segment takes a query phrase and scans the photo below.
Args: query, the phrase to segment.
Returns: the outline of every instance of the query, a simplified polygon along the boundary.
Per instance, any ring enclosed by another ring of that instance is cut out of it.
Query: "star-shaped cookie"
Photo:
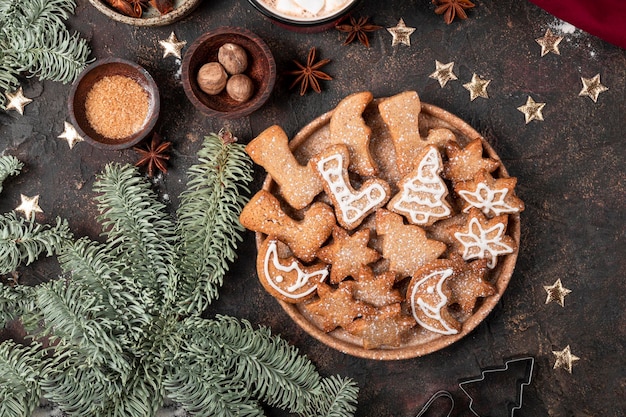
[[[376,261],[380,258],[380,254],[375,250],[367,246],[370,239],[370,229],[361,229],[350,236],[347,231],[338,226],[335,226],[332,234],[333,238],[330,244],[320,249],[317,254],[317,257],[326,263],[331,264],[330,281],[335,284],[340,282],[347,277],[357,273],[361,267]]]
[[[473,207],[480,209],[483,213],[489,217],[497,216],[502,214],[517,213],[524,210],[524,203],[515,195],[514,190],[518,179],[512,177],[495,179],[486,170],[481,170],[473,180],[465,181],[455,185],[455,192],[461,197],[463,205],[463,211],[468,212]]]
[[[401,305],[397,303],[380,308],[375,315],[369,315],[355,321],[345,326],[346,330],[352,334],[363,339],[363,347],[366,349],[374,349],[383,346],[400,346],[404,336],[416,323],[414,319],[401,313]]]
[[[354,291],[353,295],[357,299],[378,307],[382,307],[388,305],[401,302],[403,298],[398,290],[393,288],[396,281],[396,274],[392,272],[386,272],[376,276],[369,267],[363,266],[355,277],[354,286]]]
[[[457,273],[450,278],[449,284],[452,294],[451,298],[453,302],[458,304],[463,312],[468,315],[472,314],[478,298],[483,298],[496,294],[496,289],[492,284],[485,280],[486,275],[488,271],[487,260],[485,259],[476,260],[467,264],[457,255],[455,258],[459,260],[461,265]]]
[[[410,276],[421,266],[435,259],[439,258],[447,249],[446,244],[438,241],[427,238],[426,233],[421,227],[414,225],[405,225],[402,216],[383,209],[379,209],[376,215],[376,231],[378,235],[383,237],[383,256],[390,261],[390,270],[396,272],[405,277]]]
[[[493,269],[496,265],[498,256],[512,253],[518,248],[513,238],[505,234],[508,223],[508,215],[495,216],[491,219],[486,218],[478,208],[471,208],[467,219],[467,223],[460,228],[461,229],[453,234],[461,246],[462,256],[464,260],[477,259],[487,259],[489,268]]]
[[[448,157],[448,161],[444,165],[443,176],[455,183],[470,180],[481,170],[485,170],[490,173],[496,170],[501,164],[497,161],[488,157],[483,157],[483,147],[481,138],[477,138],[470,142],[463,148],[456,142],[448,142],[446,145],[446,153]]]
[[[317,287],[317,293],[320,298],[306,305],[306,309],[315,315],[315,321],[325,332],[329,332],[338,327],[345,327],[351,323],[356,318],[363,315],[370,315],[374,313],[375,309],[360,301],[353,299],[353,290],[354,282],[350,281],[346,281],[341,283],[336,290],[324,283],[319,283]]]

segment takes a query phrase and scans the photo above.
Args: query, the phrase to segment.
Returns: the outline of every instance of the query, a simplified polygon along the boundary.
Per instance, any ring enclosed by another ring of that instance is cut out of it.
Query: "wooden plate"
[[[471,316],[464,318],[461,332],[454,335],[440,335],[416,326],[403,345],[396,347],[369,349],[363,348],[361,339],[340,328],[326,334],[315,325],[304,304],[291,304],[279,301],[280,305],[295,322],[316,339],[337,350],[358,357],[381,360],[395,360],[417,357],[439,350],[456,342],[471,332],[488,315],[498,302],[510,281],[515,266],[518,250],[513,253],[499,257],[497,265],[489,274],[487,278],[496,288],[496,294],[481,300]],[[490,157],[501,162],[500,168],[493,173],[494,177],[501,178],[509,176],[500,159],[491,146],[472,127],[456,116],[436,106],[422,103],[422,111],[419,118],[421,134],[425,137],[429,129],[441,127],[448,128],[455,134],[459,143],[463,146],[477,137],[482,139],[484,152]],[[290,142],[290,146],[297,160],[303,165],[315,154],[329,145],[329,123],[333,110],[315,119],[301,130]],[[394,163],[382,163],[380,156],[385,152],[394,152],[388,129],[378,113],[377,104],[380,100],[372,102],[363,114],[365,121],[372,129],[370,151],[385,175],[384,179],[390,182],[397,182],[400,178]],[[520,233],[520,214],[509,215],[507,234],[513,238],[519,249]],[[277,185],[268,175],[262,187],[271,192],[281,201],[283,200],[277,192]],[[257,232],[256,237],[257,249],[267,236]]]
[[[91,4],[108,17],[116,21],[135,26],[162,26],[170,24],[182,19],[192,12],[203,0],[174,0],[174,10],[162,16],[154,7],[150,7],[145,10],[141,18],[135,18],[127,16],[117,11],[104,0],[89,0]]]

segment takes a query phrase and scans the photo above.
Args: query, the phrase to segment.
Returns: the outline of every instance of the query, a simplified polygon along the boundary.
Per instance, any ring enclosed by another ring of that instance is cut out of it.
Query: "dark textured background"
[[[564,35],[560,56],[549,54],[542,58],[536,40],[549,28],[560,35],[561,21],[523,0],[478,0],[467,21],[445,25],[429,0],[363,1],[353,14],[371,16],[374,23],[387,27],[395,26],[399,18],[417,29],[411,37],[412,45],[391,47],[391,35],[383,30],[370,35],[371,49],[358,44],[342,46],[345,35],[334,30],[315,34],[297,34],[274,26],[243,0],[207,0],[186,19],[165,28],[136,28],[108,20],[85,0],[81,0],[69,25],[90,41],[95,58],[119,57],[137,61],[152,74],[160,88],[162,114],[157,128],[175,147],[168,174],[154,185],[173,210],[184,181],[184,171],[193,163],[203,135],[227,126],[245,143],[271,124],[278,123],[291,135],[315,117],[333,108],[342,97],[359,90],[371,90],[375,96],[388,96],[407,89],[417,89],[423,101],[438,105],[460,116],[480,132],[501,156],[511,174],[519,179],[518,194],[527,204],[522,216],[522,244],[515,274],[498,307],[471,335],[452,346],[422,358],[392,362],[379,362],[349,357],[325,347],[296,327],[255,280],[253,235],[248,232],[218,300],[208,312],[234,315],[270,327],[310,356],[324,376],[337,373],[355,378],[361,387],[358,416],[415,416],[427,399],[438,389],[450,390],[458,401],[454,415],[470,415],[458,381],[479,374],[481,368],[502,365],[504,358],[529,355],[537,359],[533,384],[525,391],[523,408],[514,414],[519,417],[540,416],[562,417],[621,416],[626,415],[626,314],[625,205],[626,51],[579,31]],[[19,194],[41,194],[42,222],[52,222],[57,215],[67,218],[76,236],[99,237],[91,188],[96,174],[109,162],[135,162],[133,150],[105,152],[80,143],[72,150],[58,137],[68,116],[65,102],[71,86],[31,79],[23,82],[25,95],[34,99],[21,118],[16,112],[0,113],[0,149],[21,159],[26,166],[21,176],[7,181],[0,202],[3,213],[19,205]],[[184,94],[175,57],[163,58],[158,43],[173,31],[189,44],[204,31],[223,25],[242,25],[262,36],[274,53],[279,74],[274,92],[265,106],[248,118],[231,121],[207,118],[193,108]],[[303,96],[288,90],[290,80],[281,73],[290,68],[291,59],[303,60],[312,45],[333,62],[324,68],[335,80],[323,83],[323,93]],[[590,78],[598,73],[609,90],[600,95],[597,103],[577,95],[582,87],[580,76]],[[30,282],[54,278],[58,271],[55,261],[44,261],[19,272]],[[488,88],[490,98],[471,101],[463,86],[474,73],[492,81]],[[538,102],[545,102],[544,121],[524,125],[524,116],[516,108],[525,103],[529,94]],[[427,76],[434,71],[434,61],[454,62],[458,81],[452,81],[444,88]],[[552,285],[558,277],[571,292],[563,308],[555,303],[546,304],[544,285]],[[579,358],[570,374],[563,369],[553,370],[553,350],[563,350],[567,344]],[[510,383],[482,395],[496,402],[504,393],[512,393]],[[253,189],[259,189],[264,174],[258,169]],[[280,412],[268,409],[268,415],[281,416]],[[443,410],[428,415],[444,416]],[[505,410],[491,417],[508,415]]]

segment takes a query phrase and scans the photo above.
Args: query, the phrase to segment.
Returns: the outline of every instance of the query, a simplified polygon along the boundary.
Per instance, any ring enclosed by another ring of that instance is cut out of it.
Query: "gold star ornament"
[[[183,48],[187,42],[185,41],[179,41],[176,36],[174,32],[171,32],[170,36],[165,40],[160,40],[159,43],[164,50],[163,59],[171,55],[177,57],[175,58],[181,59],[181,52]]]
[[[58,136],[58,138],[66,140],[68,144],[71,150],[75,144],[84,140],[78,133],[73,125],[67,122],[64,122],[64,130],[62,134]]]
[[[542,114],[542,110],[546,103],[538,103],[533,100],[532,97],[528,96],[526,104],[517,108],[520,112],[524,113],[525,118],[525,122],[527,125],[530,121],[535,120],[543,121],[544,119]]]
[[[487,91],[487,87],[492,80],[484,80],[479,77],[474,73],[470,82],[462,86],[470,92],[470,100],[473,101],[478,97],[482,97],[486,99],[489,98]]]
[[[535,39],[536,41],[541,47],[541,55],[542,57],[551,52],[557,55],[560,55],[560,52],[558,48],[559,43],[563,40],[563,37],[554,35],[550,29],[547,29],[543,37]]]
[[[600,74],[596,74],[593,78],[588,79],[588,78],[581,77],[583,87],[578,96],[587,96],[596,103],[600,93],[609,90],[606,86],[602,85],[600,81]]]
[[[5,107],[6,110],[15,110],[22,115],[24,111],[24,107],[33,100],[24,96],[22,86],[18,90],[13,93],[6,93],[6,98],[8,102]]]
[[[559,278],[553,285],[549,286],[543,286],[548,295],[545,304],[555,301],[564,308],[564,300],[567,295],[573,291],[564,287],[563,286],[561,281]]]
[[[39,198],[39,194],[33,197],[29,197],[21,194],[21,204],[14,210],[17,211],[22,212],[27,219],[30,219],[33,213],[43,213],[43,210],[39,206],[38,202]]]
[[[448,81],[453,80],[457,80],[457,76],[453,72],[454,61],[449,63],[444,64],[437,60],[435,62],[436,68],[435,72],[429,75],[429,78],[436,79],[439,83],[442,88],[446,85]]]
[[[407,27],[403,19],[401,18],[398,23],[395,27],[387,28],[387,30],[392,36],[392,47],[399,44],[411,45],[410,40],[411,35],[416,29],[411,27]]]
[[[552,353],[555,355],[556,359],[553,369],[562,368],[566,370],[571,374],[572,372],[573,362],[578,361],[580,358],[572,354],[569,344],[566,348],[561,351],[553,351]]]

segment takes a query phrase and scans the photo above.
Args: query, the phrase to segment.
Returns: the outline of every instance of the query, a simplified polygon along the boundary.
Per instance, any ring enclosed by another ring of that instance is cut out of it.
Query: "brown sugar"
[[[149,108],[149,98],[147,92],[134,80],[126,76],[118,75],[104,77],[93,85],[86,98],[85,107],[87,120],[93,129],[98,133],[110,139],[122,139],[132,135],[141,129],[144,124]]]

